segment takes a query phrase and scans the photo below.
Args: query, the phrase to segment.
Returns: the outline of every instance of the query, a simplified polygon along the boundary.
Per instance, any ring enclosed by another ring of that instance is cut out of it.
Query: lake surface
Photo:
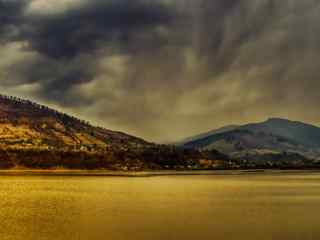
[[[297,240],[320,239],[320,173],[302,173],[276,174],[261,173],[257,174],[206,176],[181,176],[131,177],[49,176],[0,176],[0,240],[97,240],[103,239],[118,240],[189,240],[193,239],[244,240]]]

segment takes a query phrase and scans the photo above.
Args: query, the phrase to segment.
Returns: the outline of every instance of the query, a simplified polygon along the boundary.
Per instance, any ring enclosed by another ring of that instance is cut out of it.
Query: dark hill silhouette
[[[294,121],[278,118],[271,118],[266,121],[261,123],[250,124],[240,127],[240,129],[245,129],[250,130],[256,132],[262,132],[269,133],[274,135],[283,137],[292,140],[308,147],[315,148],[320,147],[320,128],[313,125],[307,124],[302,122]]]
[[[216,149],[230,155],[240,155],[255,154],[259,153],[263,154],[268,153],[294,152],[312,158],[319,158],[320,154],[320,128],[312,125],[300,122],[277,118],[271,118],[266,121],[259,123],[249,124],[233,128],[230,131],[214,132],[202,138],[201,137],[183,144],[185,147],[210,150],[211,149]]]

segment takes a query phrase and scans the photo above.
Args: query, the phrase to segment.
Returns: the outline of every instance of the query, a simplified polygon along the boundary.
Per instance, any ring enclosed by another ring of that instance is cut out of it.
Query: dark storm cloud
[[[37,51],[38,55],[34,59],[26,61],[22,60],[10,68],[10,73],[23,82],[30,82],[39,81],[42,88],[41,96],[65,102],[66,93],[75,85],[90,81],[95,77],[97,71],[96,66],[96,59],[101,57],[100,51],[107,55],[122,54],[134,54],[140,51],[150,51],[165,43],[166,39],[162,38],[154,29],[159,26],[167,26],[174,19],[170,9],[160,2],[139,0],[132,1],[126,0],[111,0],[105,1],[95,0],[87,2],[83,5],[52,14],[26,13],[26,9],[33,1],[20,1],[0,0],[0,17],[3,28],[2,41],[20,41],[25,43],[24,51]],[[68,103],[81,102],[81,98],[74,101],[70,97]]]
[[[29,25],[22,29],[21,37],[29,42],[31,48],[49,57],[56,58],[72,58],[84,53],[93,51],[112,44],[117,44],[126,49],[135,36],[141,31],[145,32],[156,25],[168,23],[171,19],[170,12],[163,5],[142,0],[137,0],[133,1],[127,0],[118,0],[106,1],[92,0],[84,6],[66,11],[60,14],[45,16],[31,16],[27,19]]]
[[[27,5],[26,1],[22,0],[1,0],[0,3],[0,41],[4,40],[10,37],[13,37],[12,34],[16,29],[17,25],[21,23],[22,19],[23,11]]]
[[[8,79],[11,81],[6,83],[8,85],[40,83],[41,90],[36,94],[43,98],[60,103],[63,105],[81,105],[85,103],[90,103],[85,99],[78,99],[77,96],[73,96],[70,92],[74,86],[90,81],[95,75],[95,69],[96,60],[94,59],[89,60],[87,57],[73,59],[68,61],[62,59],[58,61],[44,56],[37,56],[26,60],[23,59],[8,68],[9,74],[11,76],[16,76],[12,79]]]
[[[57,104],[103,125],[125,130],[153,139],[172,139],[230,123],[238,123],[261,120],[270,116],[279,116],[319,123],[320,115],[316,110],[320,99],[318,92],[320,86],[319,77],[320,30],[318,26],[320,19],[320,3],[316,0],[224,0],[73,0],[59,0],[54,4],[48,0],[0,0],[0,37],[3,49],[13,49],[4,51],[12,60],[11,66],[0,66],[9,77],[1,81],[3,86],[37,85],[34,96]],[[51,11],[30,10],[31,4],[39,2],[50,7]]]

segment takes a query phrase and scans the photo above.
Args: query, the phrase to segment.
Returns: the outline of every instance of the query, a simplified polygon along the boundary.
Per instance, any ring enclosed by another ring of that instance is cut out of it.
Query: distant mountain
[[[296,121],[292,121],[284,119],[276,118],[271,118],[266,121],[262,123],[250,124],[241,127],[241,129],[245,129],[250,130],[256,132],[261,132],[270,133],[274,135],[283,137],[297,142],[305,146],[312,148],[320,148],[320,128],[316,126]]]
[[[223,127],[200,134],[190,137],[184,139],[177,142],[176,144],[179,145],[183,145],[189,142],[191,142],[208,137],[212,135],[221,133],[230,131],[235,129],[241,126],[237,125],[229,125],[224,127]]]
[[[214,134],[208,134],[203,137],[183,143],[184,147],[206,150],[216,149],[232,156],[241,156],[272,153],[290,152],[300,154],[304,156],[315,158],[319,158],[320,154],[320,128],[309,124],[277,118],[271,118],[264,122],[244,125],[236,127],[226,131],[212,131]]]

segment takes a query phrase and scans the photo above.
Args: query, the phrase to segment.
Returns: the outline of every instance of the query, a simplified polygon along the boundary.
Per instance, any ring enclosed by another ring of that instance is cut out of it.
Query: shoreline
[[[176,171],[172,170],[142,171],[133,172],[127,171],[122,171],[100,170],[50,170],[24,169],[22,170],[0,170],[0,176],[76,176],[117,177],[146,177],[169,176],[202,176],[211,175],[215,176],[242,175],[270,174],[292,174],[315,173],[320,173],[320,169],[305,169],[297,170],[265,169],[239,170],[198,170]]]

